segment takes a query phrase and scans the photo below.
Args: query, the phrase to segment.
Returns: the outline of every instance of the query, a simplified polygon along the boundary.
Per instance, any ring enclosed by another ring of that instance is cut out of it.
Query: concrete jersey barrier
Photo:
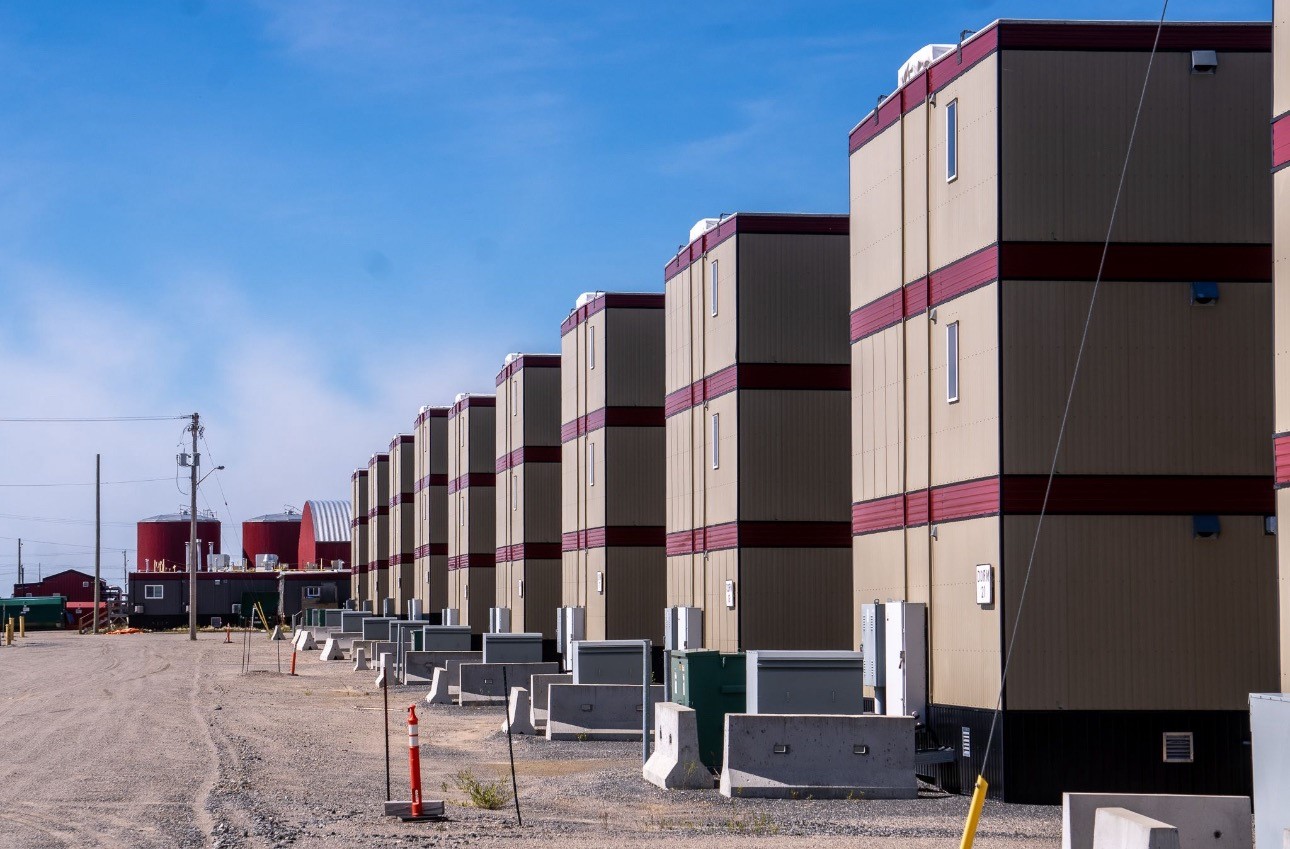
[[[695,709],[670,702],[661,702],[655,706],[655,735],[653,752],[642,770],[643,779],[663,789],[711,789],[714,783],[712,774],[700,758],[699,749],[697,715]]]
[[[558,671],[558,664],[551,662],[523,663],[481,663],[460,663],[458,676],[459,704],[502,704],[507,701],[508,693],[504,685],[514,683],[522,687],[535,674],[550,674]],[[502,676],[505,669],[505,680]]]
[[[549,685],[546,736],[548,740],[609,740],[628,741],[641,739],[643,721],[642,686],[620,684],[556,684]],[[650,685],[651,702],[656,705],[663,700],[663,685]]]
[[[460,662],[478,662],[482,660],[482,653],[477,651],[407,651],[404,655],[404,662],[402,673],[404,684],[432,682],[434,668],[446,669],[448,660],[456,660]]]
[[[865,715],[726,714],[724,764],[719,786],[721,794],[728,797],[778,798],[839,798],[916,799],[914,718]]]
[[[1096,815],[1100,808],[1118,808],[1168,823],[1177,828],[1182,849],[1253,849],[1250,797],[1152,794],[1065,793],[1062,804],[1062,849],[1093,849]]]
[[[530,694],[530,721],[535,728],[544,726],[548,715],[548,707],[549,687],[553,684],[565,683],[572,684],[572,673],[556,673],[535,675],[531,676],[529,688]]]
[[[1180,849],[1178,829],[1170,824],[1120,808],[1100,808],[1096,811],[1093,849]]]

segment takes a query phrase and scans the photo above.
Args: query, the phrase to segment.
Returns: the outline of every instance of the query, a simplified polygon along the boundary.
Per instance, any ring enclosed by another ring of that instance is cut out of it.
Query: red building
[[[180,513],[159,515],[140,521],[137,526],[138,541],[136,567],[138,571],[184,571],[186,567],[186,546],[190,538],[190,514],[185,511]],[[220,522],[211,515],[199,513],[197,523],[197,536],[203,554],[213,551],[220,552]],[[205,558],[201,557],[198,564],[200,571],[205,569]]]
[[[262,565],[256,561],[262,555],[277,555],[279,568],[293,568],[298,562],[297,555],[302,515],[289,507],[285,512],[260,516],[244,522],[242,526],[242,555],[248,567]]]
[[[301,568],[311,565],[316,568],[327,568],[336,560],[344,562],[346,566],[351,565],[351,504],[347,501],[334,500],[330,501],[306,501],[299,527],[297,565]]]
[[[92,604],[94,595],[94,576],[71,568],[48,576],[37,582],[31,582],[13,585],[13,597],[48,597],[58,595],[63,597],[69,602],[87,602]],[[100,598],[106,600],[108,592],[107,581],[100,580]]]

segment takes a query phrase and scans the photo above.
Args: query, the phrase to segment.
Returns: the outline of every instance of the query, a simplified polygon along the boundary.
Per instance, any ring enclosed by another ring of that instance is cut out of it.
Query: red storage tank
[[[280,568],[291,568],[299,562],[297,555],[301,523],[301,514],[288,507],[286,512],[259,516],[246,521],[242,524],[242,554],[248,567],[257,566],[257,555],[277,555]]]
[[[349,565],[351,554],[351,505],[349,501],[334,500],[330,501],[312,500],[305,503],[298,542],[298,564],[303,568],[310,564],[315,568],[331,568],[333,561],[340,560]]]
[[[186,546],[190,538],[190,524],[191,516],[186,510],[180,513],[159,515],[137,522],[137,560],[136,567],[138,571],[184,571],[186,567]],[[199,559],[198,568],[204,571],[206,564],[204,555],[210,551],[220,552],[220,521],[213,516],[199,511],[197,525],[197,534],[203,556]]]

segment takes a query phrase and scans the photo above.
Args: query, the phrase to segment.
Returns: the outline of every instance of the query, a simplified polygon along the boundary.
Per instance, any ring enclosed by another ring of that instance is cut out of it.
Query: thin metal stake
[[[511,720],[509,714],[510,693],[507,677],[506,668],[503,664],[502,669],[504,696],[504,708],[505,714],[509,756],[514,800],[518,825],[522,828],[522,819],[519,800],[512,737]]]
[[[391,792],[391,778],[389,728],[388,718],[389,714],[388,697],[388,675],[382,673],[382,684],[384,704],[384,711],[383,711],[385,731],[384,735],[385,743],[386,801],[391,801],[392,797]]]

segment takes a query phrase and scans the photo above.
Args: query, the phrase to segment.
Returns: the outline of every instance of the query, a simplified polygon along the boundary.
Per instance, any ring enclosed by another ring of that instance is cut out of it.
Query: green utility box
[[[694,709],[696,714],[700,759],[708,768],[719,771],[723,767],[724,719],[727,713],[741,713],[745,711],[746,671],[746,657],[744,653],[725,654],[712,650],[681,650],[671,652],[672,701]]]

